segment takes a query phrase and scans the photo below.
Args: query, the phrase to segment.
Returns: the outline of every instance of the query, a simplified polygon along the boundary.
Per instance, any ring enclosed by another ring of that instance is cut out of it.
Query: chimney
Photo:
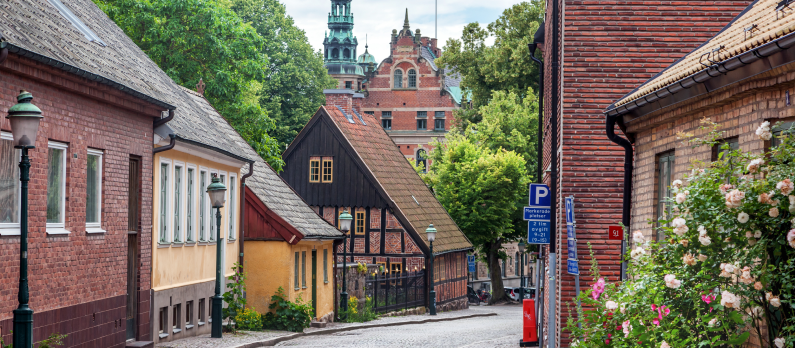
[[[336,109],[337,106],[344,111],[347,117],[348,116],[352,115],[353,105],[353,97],[355,93],[353,90],[347,89],[327,89],[323,91],[326,98],[326,106],[332,109]]]
[[[366,96],[362,93],[354,93],[353,96],[353,109],[360,115],[362,115],[361,107],[365,97]]]

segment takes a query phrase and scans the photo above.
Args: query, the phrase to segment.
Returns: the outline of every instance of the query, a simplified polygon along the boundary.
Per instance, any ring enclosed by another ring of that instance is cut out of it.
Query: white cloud
[[[351,11],[354,16],[354,27],[353,32],[359,42],[358,54],[364,53],[365,40],[369,45],[369,52],[374,55],[378,63],[389,56],[389,45],[392,29],[402,29],[406,7],[412,31],[420,28],[422,36],[434,37],[434,0],[368,1],[352,0]],[[487,2],[472,0],[438,0],[438,30],[439,46],[443,47],[448,38],[460,38],[463,27],[468,23],[475,22],[485,25],[496,20],[503,11],[513,5],[520,2],[519,0],[492,0]],[[322,44],[327,27],[328,15],[331,9],[331,0],[285,0],[287,14],[293,17],[297,26],[305,31],[314,50],[322,49]]]

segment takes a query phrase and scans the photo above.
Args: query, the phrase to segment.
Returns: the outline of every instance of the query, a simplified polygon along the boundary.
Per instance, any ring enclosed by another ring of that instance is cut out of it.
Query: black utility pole
[[[32,347],[32,333],[33,311],[29,306],[28,266],[28,186],[30,169],[31,165],[29,159],[28,150],[34,148],[34,146],[15,146],[15,148],[21,149],[22,154],[20,165],[21,197],[20,232],[21,236],[20,241],[20,266],[19,289],[18,295],[19,307],[13,311],[13,339],[14,347]]]

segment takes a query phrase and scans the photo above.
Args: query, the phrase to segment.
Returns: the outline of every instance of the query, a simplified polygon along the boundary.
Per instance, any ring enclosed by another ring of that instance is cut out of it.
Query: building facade
[[[560,0],[558,4],[561,11],[558,16],[559,32],[559,85],[552,86],[552,48],[553,36],[552,3],[548,3],[545,22],[543,103],[544,107],[543,167],[545,171],[544,182],[550,185],[552,165],[557,167],[557,215],[557,292],[554,297],[558,315],[556,321],[557,333],[543,333],[558,341],[558,346],[568,346],[568,332],[562,332],[568,317],[564,303],[572,301],[575,295],[574,277],[565,272],[567,249],[563,197],[574,196],[577,227],[578,251],[582,286],[590,285],[590,276],[587,243],[591,243],[599,262],[601,275],[619,279],[621,242],[605,238],[609,225],[617,225],[622,219],[624,149],[605,138],[605,120],[602,113],[610,104],[701,44],[716,33],[749,4],[749,0],[740,0],[717,3],[691,2],[657,1],[620,1],[616,3],[588,3]],[[558,120],[558,144],[551,144],[551,120],[554,116]],[[552,93],[558,96],[557,114],[552,112]],[[557,152],[557,164],[551,161],[552,150]],[[549,296],[544,307],[549,308]]]
[[[283,155],[286,165],[282,176],[300,196],[331,224],[338,225],[338,216],[346,210],[354,217],[347,246],[348,263],[360,262],[379,265],[392,274],[419,271],[427,268],[427,257],[430,251],[424,230],[432,223],[438,231],[434,249],[437,285],[437,301],[441,304],[455,301],[457,306],[466,306],[466,254],[472,246],[391,140],[374,116],[363,113],[360,101],[364,96],[349,90],[326,90],[327,105],[320,108]],[[337,263],[342,262],[343,245],[337,249]]]

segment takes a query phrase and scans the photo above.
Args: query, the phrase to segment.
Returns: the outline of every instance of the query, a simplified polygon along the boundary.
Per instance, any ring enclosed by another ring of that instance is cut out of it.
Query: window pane
[[[324,282],[328,282],[328,249],[324,249],[323,252],[323,268],[324,278]]]
[[[445,120],[443,119],[436,119],[434,124],[435,124],[434,130],[444,130],[445,128]]]
[[[392,117],[391,111],[382,111],[382,118],[388,118]]]
[[[445,116],[445,112],[443,111],[435,111],[435,118],[444,118]]]
[[[47,223],[61,223],[64,221],[62,212],[64,195],[63,194],[64,172],[64,150],[51,148],[50,147],[48,155],[48,180],[47,203]]]
[[[167,242],[167,224],[166,220],[167,216],[167,197],[168,175],[168,164],[161,164],[160,179],[160,204],[159,202],[160,216],[160,242]]]
[[[411,88],[415,88],[416,86],[416,74],[415,70],[412,69],[408,71],[408,87]]]
[[[234,230],[235,214],[234,210],[235,208],[235,178],[230,176],[230,183],[229,190],[230,194],[229,209],[229,231],[230,239],[235,239],[235,228]]]
[[[100,156],[94,155],[87,155],[87,192],[86,215],[86,223],[100,223],[99,218],[100,196],[99,192],[100,186],[100,180],[101,180],[99,171],[100,161]]]
[[[203,241],[207,240],[206,222],[205,219],[206,216],[205,211],[207,195],[206,190],[206,172],[200,172],[200,189],[199,193],[200,197],[199,210],[199,240]]]
[[[19,150],[14,149],[12,141],[3,139],[0,142],[0,223],[19,223],[19,182]]]
[[[306,289],[306,251],[302,251],[301,253],[302,258],[301,263],[301,269],[302,287]]]
[[[294,271],[294,288],[297,289],[299,288],[299,253],[295,251]]]
[[[402,71],[400,70],[396,70],[394,73],[394,88],[402,88]]]
[[[186,240],[190,242],[194,241],[194,233],[193,220],[194,214],[193,210],[194,206],[194,198],[193,194],[194,188],[194,171],[191,167],[187,171],[187,185],[186,198],[187,196],[186,205],[187,214],[186,212],[187,225],[186,226],[187,236]]]
[[[174,209],[174,226],[173,230],[174,238],[174,242],[181,242],[182,227],[181,224],[181,210],[182,206],[181,203],[182,195],[181,197],[182,173],[182,167],[175,166],[174,187],[174,199],[173,203]]]
[[[417,122],[417,130],[426,130],[427,128],[427,120],[425,119],[418,119]]]

